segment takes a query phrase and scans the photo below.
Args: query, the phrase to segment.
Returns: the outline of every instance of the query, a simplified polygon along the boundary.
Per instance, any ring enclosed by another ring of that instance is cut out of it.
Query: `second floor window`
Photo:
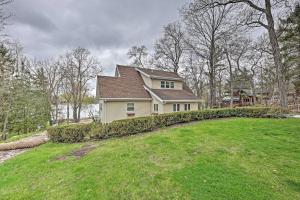
[[[166,81],[166,88],[170,88],[170,82]]]
[[[134,103],[127,103],[127,112],[134,112]]]
[[[174,88],[174,82],[170,82],[171,86],[170,88]]]
[[[175,86],[174,82],[166,81],[161,81],[161,88],[174,88]]]

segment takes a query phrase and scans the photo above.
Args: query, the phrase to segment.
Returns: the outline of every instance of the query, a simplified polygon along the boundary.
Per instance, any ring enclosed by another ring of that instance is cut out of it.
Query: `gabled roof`
[[[195,96],[191,90],[183,82],[183,90],[165,89],[152,89],[147,87],[144,82],[140,74],[140,71],[133,67],[117,65],[115,77],[105,76],[97,76],[97,97],[104,99],[147,99],[151,100],[151,96],[150,93],[158,98],[159,100],[167,102],[168,101],[177,101],[184,100],[195,101],[199,101],[199,98]],[[160,72],[160,75],[164,75],[164,77],[171,76],[174,78],[181,78],[177,73],[171,72],[167,72],[158,70],[154,70],[154,74],[158,75]],[[147,71],[147,69],[143,69],[143,71]]]
[[[176,72],[172,72],[160,70],[151,69],[139,68],[135,68],[139,71],[145,75],[151,78],[166,79],[175,79],[182,80],[182,79]]]
[[[151,97],[148,92],[144,89],[143,84],[144,86],[144,82],[143,80],[139,74],[135,69],[136,68],[123,66],[118,65],[116,70],[118,71],[119,75],[119,77],[100,76],[97,77],[97,96],[101,98],[139,98],[143,99],[144,98],[148,98],[150,99]]]

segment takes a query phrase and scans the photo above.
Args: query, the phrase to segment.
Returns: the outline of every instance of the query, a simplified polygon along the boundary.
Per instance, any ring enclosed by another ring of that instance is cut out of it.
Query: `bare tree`
[[[181,26],[178,22],[174,23],[171,23],[164,27],[164,32],[163,37],[156,42],[155,47],[155,54],[154,56],[156,61],[156,66],[161,69],[175,72],[179,72],[178,71],[180,67],[180,63],[184,52],[184,35]]]
[[[213,107],[216,105],[216,74],[218,63],[221,59],[222,53],[219,46],[220,40],[226,31],[230,28],[227,20],[229,17],[229,13],[232,8],[231,6],[223,7],[205,7],[205,5],[211,3],[211,0],[195,0],[187,6],[182,9],[182,13],[184,20],[185,26],[187,30],[188,35],[188,39],[186,40],[187,46],[191,49],[200,57],[204,60],[208,67],[209,86],[210,96],[210,106]]]
[[[241,35],[238,34],[238,29],[236,29],[234,33],[226,35],[222,39],[223,45],[222,43],[223,51],[223,52],[225,56],[226,63],[228,67],[227,68],[229,76],[229,82],[228,80],[230,91],[230,98],[231,96],[230,102],[230,106],[233,107],[233,98],[234,94],[233,94],[235,86],[234,84],[235,82],[234,78],[235,74],[236,71],[240,71],[241,65],[241,61],[245,56],[249,48],[248,48],[250,44],[250,40]]]
[[[206,84],[205,71],[205,63],[203,63],[202,59],[198,57],[197,56],[193,51],[191,51],[185,55],[185,64],[186,66],[184,71],[186,82],[190,85],[192,90],[195,92],[197,97],[202,98],[203,98],[204,94],[204,88]]]
[[[276,70],[279,91],[280,103],[281,107],[286,108],[288,103],[287,100],[287,90],[285,77],[284,72],[285,72],[277,36],[276,32],[274,19],[272,11],[279,7],[284,7],[288,1],[286,0],[273,0],[275,1],[267,0],[262,0],[264,1],[258,0],[230,0],[222,1],[214,0],[206,5],[209,7],[225,7],[232,4],[241,4],[242,13],[244,13],[244,16],[241,21],[242,24],[252,27],[261,27],[265,28],[268,32],[270,43],[272,48],[272,52]]]
[[[79,47],[66,54],[64,59],[67,61],[62,65],[63,71],[62,69],[65,79],[65,84],[70,84],[70,93],[72,98],[73,118],[76,122],[80,120],[80,115],[82,106],[82,102],[88,91],[88,82],[93,79],[94,79],[96,75],[100,73],[102,70],[96,58],[91,55],[90,51],[84,48]]]
[[[0,32],[2,32],[5,28],[7,24],[6,22],[7,20],[11,15],[12,14],[7,14],[5,9],[5,5],[6,6],[12,2],[14,0],[0,0]]]
[[[131,59],[132,59],[132,63],[130,63],[136,67],[146,68],[147,57],[148,55],[148,51],[145,45],[140,45],[142,46],[134,46],[129,50],[127,54],[130,60]]]
[[[59,111],[59,102],[60,104],[59,97],[62,84],[63,74],[61,73],[61,69],[59,63],[53,59],[48,59],[50,60],[40,61],[35,61],[38,68],[42,69],[43,73],[46,78],[47,84],[46,92],[47,91],[49,103],[50,105],[54,105],[54,109],[51,108],[51,115],[53,120],[57,123],[58,119]]]

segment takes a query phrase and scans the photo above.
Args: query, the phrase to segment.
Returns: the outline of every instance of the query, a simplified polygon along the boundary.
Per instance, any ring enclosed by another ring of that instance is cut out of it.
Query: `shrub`
[[[84,124],[55,127],[49,129],[48,132],[50,139],[55,142],[80,142],[86,139],[104,139],[114,137],[121,137],[154,130],[155,129],[180,123],[182,123],[207,119],[223,118],[228,117],[283,117],[282,110],[278,109],[265,108],[251,107],[245,108],[232,108],[214,109],[199,111],[182,112],[170,113],[152,116],[135,118],[130,119],[118,120],[108,124],[92,124],[88,125]]]
[[[109,124],[99,124],[98,126],[91,130],[90,137],[96,139],[103,139],[113,137],[119,137],[124,136],[131,135],[142,132],[150,131],[154,129],[153,116],[148,116],[150,117],[131,118],[133,119],[118,120],[113,122]]]
[[[55,142],[68,143],[73,143],[80,142],[84,141],[85,137],[90,131],[92,127],[92,124],[75,124],[71,125],[66,125],[62,126],[52,127],[47,130],[48,132],[49,139]]]

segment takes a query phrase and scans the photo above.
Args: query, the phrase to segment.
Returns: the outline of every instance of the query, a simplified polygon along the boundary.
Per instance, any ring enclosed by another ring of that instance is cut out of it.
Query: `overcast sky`
[[[13,15],[10,19],[10,24],[6,30],[10,37],[19,41],[23,44],[25,53],[31,57],[41,59],[49,57],[55,57],[69,49],[79,46],[87,48],[98,58],[104,68],[104,74],[112,74],[116,64],[129,64],[126,53],[131,46],[145,44],[150,50],[155,41],[161,34],[163,26],[178,19],[178,10],[187,0],[50,0],[15,0],[9,7]]]

